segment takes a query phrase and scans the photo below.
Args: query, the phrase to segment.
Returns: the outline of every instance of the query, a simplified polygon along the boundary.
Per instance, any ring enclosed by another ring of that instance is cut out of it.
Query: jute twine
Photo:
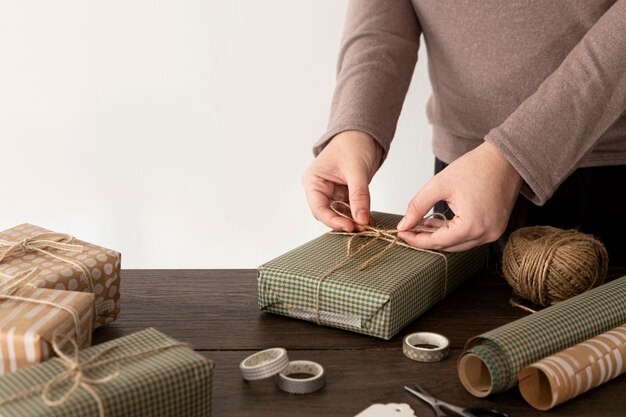
[[[515,295],[542,306],[549,306],[584,292],[603,283],[607,275],[608,263],[608,254],[603,244],[592,236],[572,229],[564,230],[548,226],[524,227],[512,233],[503,253],[502,268],[503,274],[513,289]],[[513,301],[512,305],[522,306]]]
[[[89,269],[83,262],[77,260],[73,260],[59,255],[50,250],[64,251],[71,252],[82,253],[83,249],[83,245],[73,244],[74,238],[70,235],[62,233],[50,232],[44,232],[19,241],[9,241],[0,239],[0,263],[2,263],[6,257],[19,255],[21,253],[37,252],[59,260],[75,267],[82,272],[81,280],[86,280],[89,292],[94,293],[94,283],[93,278]]]
[[[73,320],[74,328],[76,338],[80,338],[80,317],[78,311],[73,307],[46,300],[32,298],[15,295],[18,290],[23,287],[27,287],[38,288],[30,281],[38,274],[39,268],[35,267],[27,271],[23,271],[14,276],[10,276],[0,272],[0,278],[3,278],[0,282],[0,302],[3,300],[10,300],[49,306],[67,312]],[[91,344],[91,334],[88,334],[88,344]]]
[[[321,290],[323,282],[338,270],[345,266],[354,257],[379,240],[389,242],[383,249],[366,260],[358,266],[358,270],[362,271],[389,251],[396,246],[401,246],[413,250],[432,254],[442,259],[444,267],[444,282],[442,299],[446,296],[448,284],[448,258],[446,254],[432,250],[418,248],[411,246],[399,239],[397,235],[400,232],[396,229],[383,229],[367,225],[362,226],[363,230],[354,232],[340,232],[334,231],[328,233],[350,236],[347,243],[347,250],[346,257],[337,263],[318,279],[316,291],[316,324],[321,325],[320,309],[321,303]],[[433,233],[437,228],[431,228],[424,225],[426,220],[434,217],[442,219],[447,227],[448,221],[444,214],[438,213],[432,213],[420,221],[417,227],[411,230],[420,233]],[[346,202],[340,201],[334,201],[330,204],[330,208],[338,215],[349,220],[354,221],[350,214],[350,206]],[[370,239],[356,249],[354,249],[354,240],[358,238],[365,238]]]

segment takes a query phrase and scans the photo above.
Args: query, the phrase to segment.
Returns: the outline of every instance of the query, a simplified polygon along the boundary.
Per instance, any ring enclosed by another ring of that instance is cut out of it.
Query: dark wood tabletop
[[[474,276],[389,341],[261,312],[257,307],[256,270],[124,270],[122,277],[122,315],[119,320],[95,331],[94,343],[110,340],[151,326],[181,341],[189,343],[198,351],[215,362],[212,403],[214,416],[353,416],[374,403],[408,403],[419,417],[434,416],[430,408],[404,391],[402,386],[418,383],[436,397],[457,405],[497,407],[514,417],[547,415],[528,406],[516,388],[484,399],[475,398],[466,392],[457,378],[456,362],[468,338],[524,316],[524,312],[509,305],[510,287],[492,268]],[[254,352],[271,347],[285,347],[291,359],[308,359],[322,364],[327,372],[326,386],[319,392],[302,396],[288,394],[279,390],[271,379],[252,382],[242,380],[238,366],[240,361]],[[626,377],[622,376],[548,412],[551,416],[626,416]],[[431,331],[446,335],[451,341],[451,357],[437,363],[420,363],[409,360],[402,353],[401,345],[403,336],[414,331]],[[626,275],[626,269],[611,270],[611,277]]]

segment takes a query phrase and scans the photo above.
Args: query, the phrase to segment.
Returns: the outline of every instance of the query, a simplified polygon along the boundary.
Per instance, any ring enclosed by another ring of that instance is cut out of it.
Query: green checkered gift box
[[[353,238],[354,256],[346,257],[347,246],[352,236],[332,233],[327,233],[263,265],[258,268],[258,303],[262,310],[382,338],[389,339],[469,277],[485,266],[488,253],[486,245],[458,254],[416,250],[370,236]],[[395,228],[402,216],[373,212],[373,216],[381,230]],[[357,250],[367,243],[363,250]]]
[[[4,417],[69,416],[128,417],[136,416],[151,417],[181,416],[190,417],[210,416],[211,381],[213,366],[211,362],[185,345],[170,338],[154,329],[150,328],[143,331],[86,349],[78,353],[74,352],[16,372],[0,377],[0,415]]]

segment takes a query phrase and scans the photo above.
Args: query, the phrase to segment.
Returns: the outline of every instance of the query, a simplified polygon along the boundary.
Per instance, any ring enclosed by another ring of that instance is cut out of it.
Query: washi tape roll
[[[287,368],[280,372],[277,376],[276,383],[279,389],[292,394],[305,394],[317,391],[325,385],[325,370],[321,365],[315,362],[303,360],[291,361]],[[310,377],[301,378],[302,375],[310,375]]]
[[[284,348],[272,348],[258,352],[244,359],[240,364],[240,370],[244,379],[250,381],[264,379],[271,377],[286,369],[289,364],[289,360],[287,352]]]
[[[412,360],[422,362],[437,362],[442,360],[449,356],[449,340],[444,336],[436,333],[426,332],[411,333],[403,339],[403,352],[406,357]]]

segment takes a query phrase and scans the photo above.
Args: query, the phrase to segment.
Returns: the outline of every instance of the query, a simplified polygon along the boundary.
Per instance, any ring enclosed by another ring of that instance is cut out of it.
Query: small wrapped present
[[[94,326],[93,319],[94,294],[86,293],[54,290],[23,286],[23,281],[30,276],[24,273],[22,277],[9,277],[0,275],[0,375],[18,370],[23,367],[44,361],[52,355],[52,342],[55,337],[59,347],[64,348],[70,338],[75,338],[81,347],[91,346],[91,338]]]
[[[410,247],[397,239],[394,229],[402,216],[373,212],[378,228],[369,227],[365,232],[351,234],[330,232],[283,255],[263,265],[258,268],[258,303],[262,310],[382,338],[389,339],[433,305],[442,299],[464,280],[486,266],[488,251],[486,245],[461,253],[449,253],[417,249]]]
[[[4,417],[55,417],[76,416],[127,417],[140,416],[163,417],[175,416],[196,417],[210,416],[213,363],[185,345],[151,328],[80,351],[75,350],[72,354],[61,352],[61,357],[0,377],[0,414]]]
[[[117,318],[120,311],[120,267],[121,255],[117,252],[76,239],[66,234],[52,232],[37,226],[23,224],[0,233],[0,273],[11,275],[38,267],[40,272],[35,278],[34,284],[38,287],[73,291],[90,292],[95,294],[95,326],[99,327]]]

